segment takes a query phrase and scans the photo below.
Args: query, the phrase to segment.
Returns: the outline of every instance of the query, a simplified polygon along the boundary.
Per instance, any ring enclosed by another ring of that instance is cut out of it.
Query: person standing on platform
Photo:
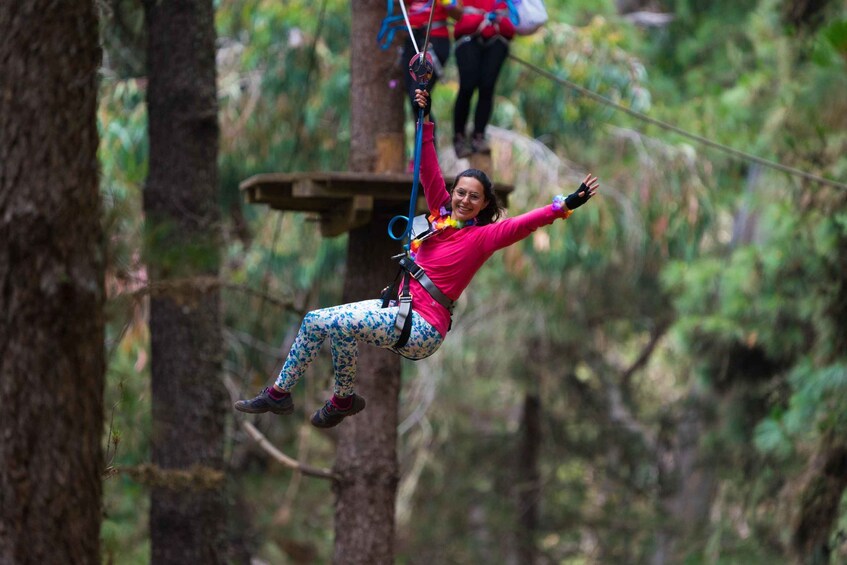
[[[492,114],[496,82],[503,64],[509,53],[509,44],[516,31],[510,17],[508,5],[505,0],[464,0],[461,17],[454,26],[455,58],[459,73],[459,88],[454,107],[454,148],[458,158],[467,157],[474,153],[489,154],[490,148],[485,131]],[[474,93],[478,94],[473,121],[473,128],[469,138],[466,130]]]

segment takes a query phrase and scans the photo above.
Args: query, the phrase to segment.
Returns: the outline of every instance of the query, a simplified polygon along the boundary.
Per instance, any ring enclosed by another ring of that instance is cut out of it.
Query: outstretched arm
[[[449,195],[438,160],[434,144],[434,126],[429,119],[429,109],[431,105],[429,93],[424,90],[416,89],[415,102],[424,109],[423,138],[421,153],[420,178],[425,194],[428,208],[432,212],[438,212],[439,208],[449,202]]]
[[[480,246],[487,253],[493,253],[497,250],[511,245],[525,238],[540,227],[551,224],[557,219],[566,218],[577,208],[582,205],[595,195],[599,187],[599,180],[589,173],[578,188],[573,193],[566,197],[560,195],[555,197],[552,204],[531,211],[521,215],[503,220],[483,227],[486,231]]]

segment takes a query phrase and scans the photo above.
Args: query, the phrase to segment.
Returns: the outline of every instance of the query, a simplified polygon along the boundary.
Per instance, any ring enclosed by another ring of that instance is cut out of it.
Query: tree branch
[[[251,423],[242,419],[239,423],[251,438],[269,455],[280,464],[309,476],[337,481],[339,477],[331,471],[327,469],[317,468],[300,462],[288,456],[280,450],[260,431]],[[238,400],[238,390],[236,385],[229,376],[224,376],[224,383],[233,401]]]
[[[305,314],[302,309],[295,306],[293,300],[285,300],[262,291],[245,285],[228,282],[216,277],[204,277],[190,277],[149,283],[131,292],[121,292],[109,297],[109,299],[126,298],[137,300],[148,295],[153,296],[160,296],[164,295],[189,297],[198,294],[203,294],[223,289],[238,291],[264,300],[283,309],[301,315]]]

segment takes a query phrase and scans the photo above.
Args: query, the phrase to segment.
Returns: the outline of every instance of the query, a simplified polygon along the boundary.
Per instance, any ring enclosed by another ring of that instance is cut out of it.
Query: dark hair
[[[470,168],[460,173],[456,178],[450,190],[451,196],[459,180],[464,177],[469,177],[475,179],[482,185],[484,192],[484,196],[488,201],[486,207],[481,210],[476,217],[476,225],[485,225],[490,224],[496,221],[504,214],[504,210],[497,197],[491,180],[482,170]]]

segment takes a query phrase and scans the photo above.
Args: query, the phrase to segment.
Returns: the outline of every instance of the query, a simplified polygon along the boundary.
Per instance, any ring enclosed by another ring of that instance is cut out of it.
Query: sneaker
[[[356,414],[364,409],[366,405],[365,399],[353,393],[353,399],[351,407],[347,410],[340,410],[329,399],[322,408],[315,412],[311,419],[311,424],[319,428],[330,428],[339,424],[344,418]]]
[[[290,394],[279,400],[274,400],[269,394],[269,388],[265,388],[255,398],[247,400],[239,400],[235,402],[234,406],[238,411],[254,414],[269,412],[280,415],[289,414],[293,412],[294,408],[292,398]]]
[[[456,156],[458,159],[469,157],[473,152],[466,139],[463,135],[457,133],[454,137],[453,145]]]
[[[485,154],[490,154],[491,150],[490,146],[487,140],[483,134],[474,134],[473,138],[471,142],[471,147],[474,153]]]

